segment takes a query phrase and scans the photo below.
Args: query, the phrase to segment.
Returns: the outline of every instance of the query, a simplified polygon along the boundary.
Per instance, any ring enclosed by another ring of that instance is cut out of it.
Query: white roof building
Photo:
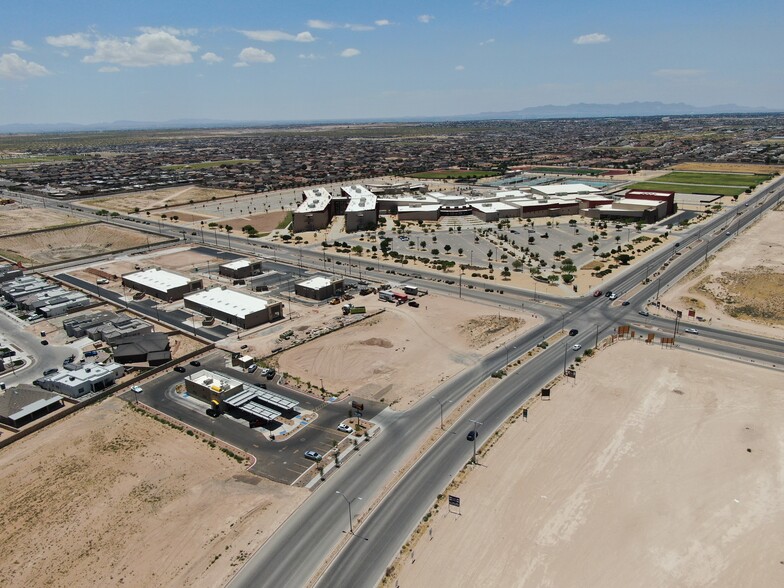
[[[164,270],[156,268],[149,269],[122,276],[126,279],[155,290],[166,292],[170,290],[188,285],[191,280],[184,276]]]
[[[210,289],[187,295],[184,298],[186,302],[194,303],[206,308],[211,309],[217,314],[228,315],[239,318],[244,318],[254,313],[266,310],[269,304],[266,300],[237,291],[221,287],[215,287]]]
[[[229,269],[236,270],[248,267],[252,264],[248,259],[240,259],[229,262],[220,265],[220,267]]]
[[[320,188],[310,189],[303,192],[305,199],[296,210],[295,212],[299,213],[320,212],[326,209],[332,199],[332,196],[326,189]]]
[[[599,189],[585,184],[553,184],[551,185],[535,186],[531,188],[532,193],[548,196],[573,195],[578,195],[595,193],[600,191]]]
[[[328,287],[332,284],[332,280],[328,278],[320,276],[317,276],[307,280],[299,283],[298,285],[307,288],[318,290],[322,288]]]
[[[346,213],[367,211],[376,209],[377,196],[361,185],[343,186],[342,190],[350,199],[346,209]]]

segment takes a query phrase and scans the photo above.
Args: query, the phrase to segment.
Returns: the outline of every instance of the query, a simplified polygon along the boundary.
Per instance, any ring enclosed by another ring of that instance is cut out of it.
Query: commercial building
[[[184,297],[185,307],[205,315],[214,317],[230,324],[246,329],[279,319],[283,317],[282,302],[270,302],[254,296],[223,287],[216,287],[189,295]]]
[[[76,370],[61,372],[45,378],[40,379],[35,382],[41,388],[74,398],[80,397],[90,393],[100,391],[114,384],[124,373],[124,367],[118,363],[113,362],[105,364],[87,364]]]
[[[322,188],[307,190],[303,191],[303,201],[293,214],[293,228],[294,232],[312,231],[324,229],[328,227],[334,213],[332,203],[332,195],[326,190]]]
[[[317,276],[308,280],[295,284],[295,294],[315,300],[324,300],[335,296],[343,292],[344,283],[342,278],[332,278]]]
[[[262,273],[262,260],[253,261],[248,259],[239,259],[219,265],[219,274],[232,279],[244,279],[249,277],[258,275]]]
[[[23,271],[16,266],[6,265],[2,265],[0,268],[0,282],[4,282],[12,280],[23,276]]]
[[[669,204],[665,201],[641,199],[622,198],[608,205],[601,205],[584,211],[584,216],[591,218],[605,220],[632,220],[647,223],[653,223],[663,219],[667,216],[666,212]]]
[[[152,268],[145,270],[128,274],[122,276],[122,285],[158,298],[167,301],[179,300],[187,293],[202,289],[203,283],[200,278],[191,278],[157,268]]]
[[[21,384],[14,387],[0,390],[0,423],[13,427],[18,428],[46,415],[60,408],[64,405],[62,398],[58,395],[27,384]]]
[[[567,184],[555,184],[532,186],[530,189],[533,195],[555,197],[559,197],[563,196],[572,197],[580,195],[588,195],[597,193],[601,191],[600,189],[584,184],[565,183]]]
[[[191,395],[204,401],[210,404],[220,405],[224,399],[243,390],[243,382],[242,382],[224,374],[207,370],[200,370],[184,378],[186,392]]]

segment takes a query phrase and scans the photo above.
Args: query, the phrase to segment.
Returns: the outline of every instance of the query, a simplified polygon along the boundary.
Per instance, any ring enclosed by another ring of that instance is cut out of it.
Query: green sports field
[[[663,176],[656,178],[655,182],[686,184],[700,184],[714,186],[734,186],[747,188],[758,184],[769,179],[770,175],[752,174],[714,173],[707,172],[703,173],[697,172],[672,172]]]

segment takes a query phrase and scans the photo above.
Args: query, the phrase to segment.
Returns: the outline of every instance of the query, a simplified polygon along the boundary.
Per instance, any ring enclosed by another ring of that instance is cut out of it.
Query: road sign
[[[528,418],[528,409],[526,408],[524,408],[522,414],[523,418],[526,419]]]
[[[452,495],[448,495],[448,502],[449,506],[454,506],[459,508],[460,506],[460,498],[456,496]]]
[[[542,388],[541,391],[541,396],[543,399],[546,398],[550,399],[550,388]]]
[[[355,410],[354,412],[354,416],[357,417],[361,417],[363,416],[363,412],[359,410]]]
[[[352,401],[352,408],[359,411],[363,411],[364,409],[364,405],[365,404],[354,401]]]

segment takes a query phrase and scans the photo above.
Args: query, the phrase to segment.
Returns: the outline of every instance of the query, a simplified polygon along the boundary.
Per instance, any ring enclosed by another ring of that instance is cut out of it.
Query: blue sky
[[[307,120],[329,118],[372,118],[460,114],[510,110],[546,104],[641,101],[685,102],[701,106],[729,103],[784,109],[784,62],[780,46],[784,2],[771,0],[726,1],[722,0],[595,1],[575,0],[441,0],[437,1],[273,0],[42,0],[15,2],[4,2],[0,24],[0,123],[94,122],[196,118],[239,120]]]

